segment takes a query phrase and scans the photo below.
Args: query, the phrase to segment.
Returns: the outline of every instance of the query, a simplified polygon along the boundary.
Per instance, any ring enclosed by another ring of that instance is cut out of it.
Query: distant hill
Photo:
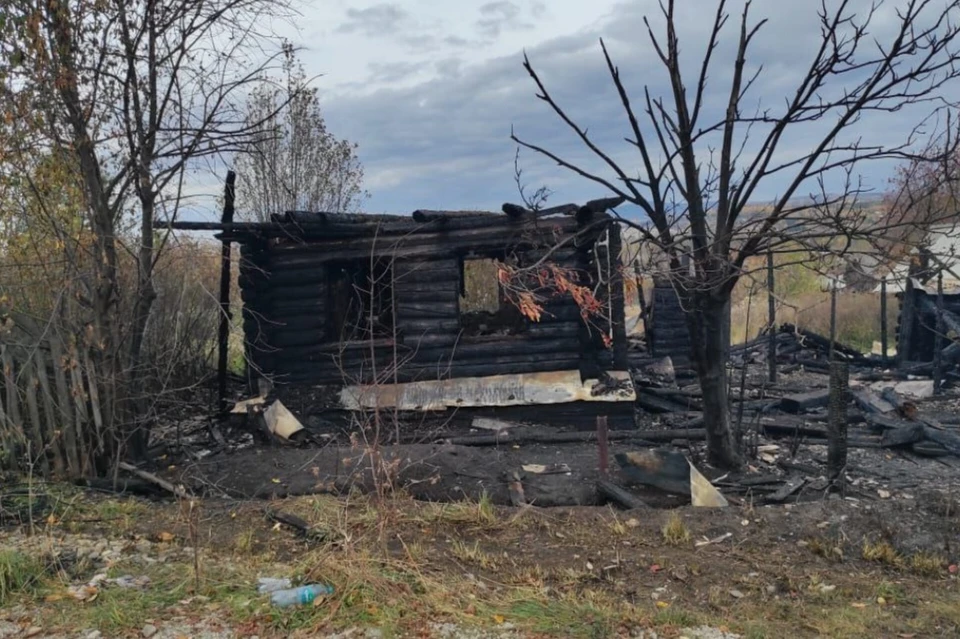
[[[883,211],[883,204],[887,193],[867,193],[857,197],[857,204],[860,209],[869,208],[867,209],[877,208],[879,212]],[[746,205],[743,210],[744,219],[748,220],[758,217],[765,213],[770,205],[770,201],[758,201]],[[628,206],[622,208],[620,212],[623,218],[639,223],[647,220],[646,214],[638,207]],[[788,202],[788,206],[811,205],[815,202],[813,198],[805,196],[792,199]],[[834,194],[829,194],[831,198],[838,197]],[[709,212],[707,217],[712,218]]]

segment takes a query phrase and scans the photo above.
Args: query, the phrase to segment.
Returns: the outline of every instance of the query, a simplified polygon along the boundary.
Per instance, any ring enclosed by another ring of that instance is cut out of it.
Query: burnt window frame
[[[396,314],[393,302],[393,258],[374,258],[372,266],[370,258],[329,261],[326,266],[326,298],[324,306],[325,320],[323,342],[337,344],[368,343],[372,340],[391,338],[397,333]],[[372,284],[379,291],[373,296],[377,304],[377,316],[387,320],[370,327],[370,293],[365,287]],[[349,307],[343,312],[342,300],[343,286],[349,287],[351,303],[358,302],[358,311],[350,312]],[[352,271],[353,277],[339,277]],[[352,323],[349,335],[347,323]],[[374,271],[371,278],[371,265]]]
[[[502,314],[507,315],[506,321],[498,322],[498,326],[507,328],[507,333],[488,332],[476,333],[468,332],[464,320],[471,315],[480,315],[484,311],[473,311],[465,314],[461,307],[466,291],[466,261],[476,261],[491,260],[495,262],[506,263],[512,260],[519,266],[523,266],[524,258],[523,252],[514,252],[507,249],[476,250],[458,254],[459,286],[457,299],[458,319],[460,324],[461,340],[465,342],[516,338],[522,339],[532,324],[505,296],[502,285],[497,279],[497,288],[498,310],[492,313],[487,312],[492,318]]]

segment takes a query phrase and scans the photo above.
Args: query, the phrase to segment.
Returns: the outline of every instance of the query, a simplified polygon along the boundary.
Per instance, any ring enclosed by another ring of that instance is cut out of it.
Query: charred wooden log
[[[544,433],[517,435],[508,433],[493,435],[460,436],[447,439],[448,443],[456,445],[473,446],[493,446],[506,444],[557,443],[581,443],[597,441],[597,431],[583,431],[581,432]],[[659,431],[614,431],[608,432],[607,436],[610,441],[629,441],[636,444],[653,446],[657,443],[669,442],[678,439],[690,439],[697,440],[705,438],[705,431],[701,429],[674,429]]]
[[[830,391],[826,389],[785,396],[780,401],[780,408],[785,411],[791,413],[798,413],[825,406],[829,403]]]
[[[780,326],[781,332],[796,334],[804,341],[816,347],[825,353],[829,352],[831,344],[830,339],[813,332],[798,327],[792,324],[787,323]],[[862,362],[867,358],[858,350],[854,348],[835,341],[834,340],[833,345],[834,352],[846,360],[854,362]]]
[[[598,494],[605,500],[612,502],[627,510],[642,509],[647,508],[647,504],[638,497],[621,487],[607,480],[597,480],[596,485]]]

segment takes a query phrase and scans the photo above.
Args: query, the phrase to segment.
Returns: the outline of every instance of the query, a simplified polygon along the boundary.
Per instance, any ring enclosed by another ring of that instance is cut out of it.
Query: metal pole
[[[220,288],[219,294],[220,318],[218,336],[218,407],[221,414],[227,413],[227,372],[229,331],[232,318],[230,307],[231,244],[229,239],[222,239],[221,261]],[[232,223],[234,215],[235,187],[236,174],[232,171],[228,171],[225,184],[224,197],[224,205],[221,221],[225,224]]]
[[[767,275],[768,297],[768,379],[771,384],[776,384],[777,380],[776,355],[776,324],[775,291],[774,263],[772,250],[767,252]]]
[[[882,277],[880,285],[880,313],[881,341],[882,357],[881,361],[883,366],[886,366],[888,359],[887,313],[887,286],[886,277]]]

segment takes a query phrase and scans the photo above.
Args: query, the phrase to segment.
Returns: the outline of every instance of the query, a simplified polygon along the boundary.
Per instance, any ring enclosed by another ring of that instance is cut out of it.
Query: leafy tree
[[[145,453],[150,428],[143,408],[150,394],[144,383],[152,364],[142,360],[142,347],[156,293],[153,274],[167,235],[163,228],[180,213],[187,176],[219,156],[240,151],[253,141],[260,122],[243,121],[242,106],[247,89],[283,55],[262,25],[287,12],[282,0],[5,0],[0,21],[0,111],[6,128],[5,157],[22,172],[38,149],[48,149],[74,170],[83,195],[81,213],[90,238],[90,276],[84,301],[91,329],[86,343],[98,350],[104,395],[115,410],[104,416],[106,432],[113,435],[103,455],[132,451],[138,457]],[[119,265],[125,254],[134,258],[136,267],[132,283],[122,281]],[[129,218],[135,222],[134,241],[124,242],[123,223]]]

